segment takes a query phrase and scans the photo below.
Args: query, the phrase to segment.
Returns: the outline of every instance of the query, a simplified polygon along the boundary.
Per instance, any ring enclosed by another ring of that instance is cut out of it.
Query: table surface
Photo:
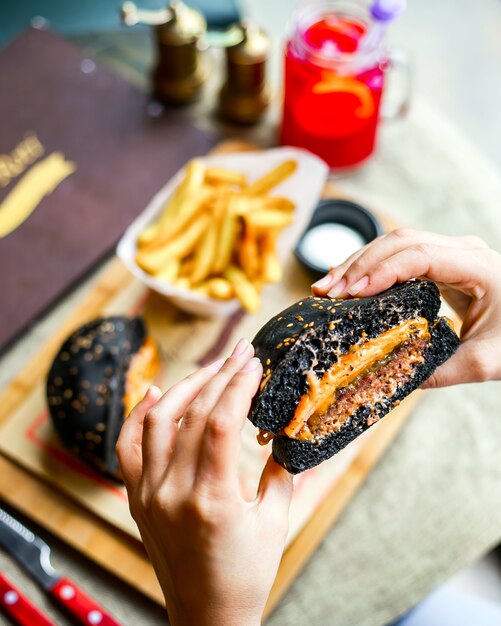
[[[501,383],[488,383],[427,392],[408,425],[365,484],[267,623],[292,626],[311,622],[344,626],[381,626],[409,608],[432,589],[501,540],[501,463],[501,413],[499,402]],[[476,234],[501,251],[501,223],[498,218],[501,180],[496,171],[448,121],[421,102],[415,102],[406,120],[385,125],[380,135],[377,155],[364,168],[338,178],[338,184],[358,201],[384,211],[400,222],[452,235]],[[71,576],[127,625],[150,625],[166,623],[163,610],[42,531],[54,548],[54,566]],[[145,32],[79,37],[77,43],[142,87],[145,83],[145,69],[151,60],[151,47]],[[6,383],[90,289],[88,279],[28,332],[0,361],[0,387]],[[267,145],[273,143],[276,109],[259,128],[241,130],[218,122],[211,113],[218,82],[215,76],[208,88],[207,98],[187,112],[199,126],[229,136],[237,136]],[[0,552],[0,570],[4,571],[60,624],[67,623],[9,558]]]

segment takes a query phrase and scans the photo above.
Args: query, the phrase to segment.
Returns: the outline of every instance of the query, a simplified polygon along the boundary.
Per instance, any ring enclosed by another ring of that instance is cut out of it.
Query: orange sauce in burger
[[[296,408],[294,416],[290,422],[284,429],[284,434],[291,438],[303,440],[314,438],[308,427],[307,422],[313,415],[323,415],[330,407],[337,390],[350,384],[378,362],[391,354],[394,350],[412,337],[429,337],[428,322],[423,318],[415,318],[407,321],[400,325],[385,332],[373,339],[353,345],[349,352],[343,356],[319,379],[313,370],[306,372],[308,388]]]

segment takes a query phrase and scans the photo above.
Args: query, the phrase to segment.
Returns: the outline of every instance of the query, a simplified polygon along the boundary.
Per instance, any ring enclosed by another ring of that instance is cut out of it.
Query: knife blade
[[[46,592],[54,598],[82,624],[89,626],[95,625],[104,626],[122,626],[91,598],[80,589],[77,584],[66,577],[60,576],[53,567],[50,560],[51,550],[48,544],[0,507],[0,544],[34,579]]]

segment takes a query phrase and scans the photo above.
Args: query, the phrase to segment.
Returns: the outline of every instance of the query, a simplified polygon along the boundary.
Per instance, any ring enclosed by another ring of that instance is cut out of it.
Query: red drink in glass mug
[[[357,165],[369,157],[374,150],[385,72],[389,61],[380,35],[375,31],[366,8],[359,3],[332,0],[328,2],[305,2],[292,14],[290,35],[285,48],[285,86],[280,143],[305,148],[321,157],[333,168],[343,168]]]

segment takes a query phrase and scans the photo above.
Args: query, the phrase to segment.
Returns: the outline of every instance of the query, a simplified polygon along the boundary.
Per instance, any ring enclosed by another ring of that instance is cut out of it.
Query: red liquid
[[[319,66],[307,56],[300,56],[294,41],[288,41],[285,55],[285,90],[282,125],[280,140],[282,144],[306,148],[321,157],[333,168],[349,167],[359,163],[373,153],[383,84],[383,69],[380,64],[353,75],[339,74],[332,70]],[[310,49],[327,52],[329,46],[336,46],[339,51],[356,56],[361,39],[366,31],[364,25],[345,18],[329,17],[313,24],[303,34],[304,42]]]

